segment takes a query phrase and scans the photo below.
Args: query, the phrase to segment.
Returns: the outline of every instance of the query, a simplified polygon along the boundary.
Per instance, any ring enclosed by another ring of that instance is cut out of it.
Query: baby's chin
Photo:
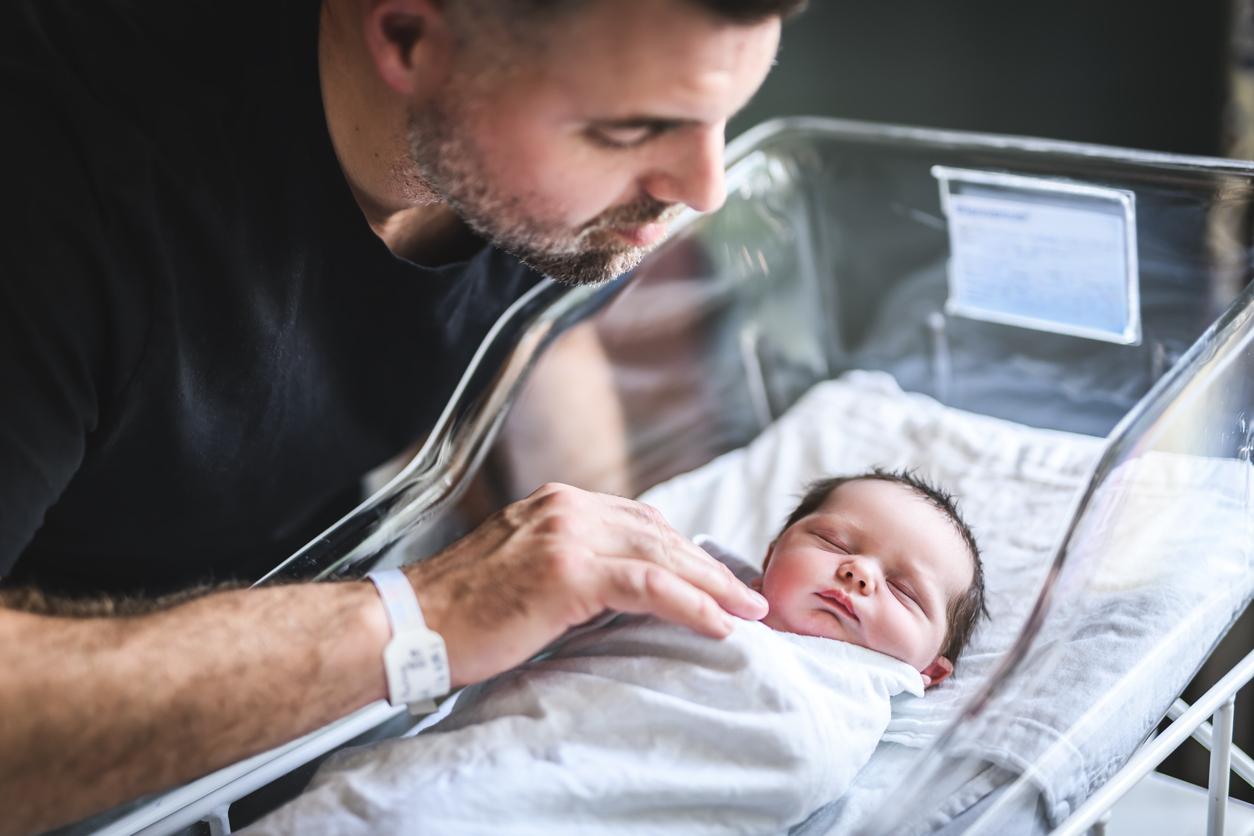
[[[901,660],[922,673],[923,668],[916,663],[899,657],[895,654],[870,645],[828,614],[820,611],[819,617],[812,617],[807,613],[803,613],[800,618],[790,618],[782,611],[773,610],[760,622],[777,631],[842,641],[868,649]]]
[[[812,609],[792,612],[788,608],[772,606],[770,611],[761,623],[777,631],[842,641],[862,646],[867,646],[860,638],[843,624],[840,619],[821,609]]]

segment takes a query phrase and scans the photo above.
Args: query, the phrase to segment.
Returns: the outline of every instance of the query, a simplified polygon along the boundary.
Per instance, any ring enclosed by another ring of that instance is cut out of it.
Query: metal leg
[[[1212,737],[1209,783],[1209,800],[1207,830],[1207,836],[1221,836],[1224,832],[1229,790],[1230,760],[1233,730],[1235,698],[1233,693],[1220,707],[1213,716]]]
[[[1232,771],[1249,785],[1254,788],[1254,759],[1233,743],[1230,747],[1230,766]],[[1210,753],[1212,747],[1212,728],[1210,723],[1204,721],[1193,733],[1194,739]],[[1178,698],[1169,710],[1168,715],[1173,720],[1179,717],[1190,708],[1189,704]]]
[[[1226,813],[1227,788],[1234,696],[1244,685],[1254,679],[1254,650],[1252,650],[1213,686],[1157,736],[1137,750],[1124,766],[1074,812],[1071,816],[1052,832],[1052,836],[1081,836],[1129,790],[1160,763],[1198,728],[1212,714],[1216,721],[1213,755],[1217,753],[1221,735],[1223,739],[1223,801],[1220,806],[1221,813]],[[1219,782],[1213,779],[1216,761],[1212,760],[1211,793],[1217,792]],[[1219,726],[1226,706],[1226,731]],[[1210,832],[1222,832],[1222,820],[1218,829]]]
[[[229,836],[232,831],[229,819],[229,806],[224,805],[215,809],[203,819],[209,827],[210,836]]]

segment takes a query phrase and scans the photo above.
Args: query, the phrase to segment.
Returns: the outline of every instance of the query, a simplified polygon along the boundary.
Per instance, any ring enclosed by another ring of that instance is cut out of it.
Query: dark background
[[[729,137],[776,115],[819,115],[922,126],[1043,137],[1187,154],[1224,155],[1224,112],[1229,90],[1233,7],[1228,0],[1168,3],[1163,0],[1056,0],[1046,3],[997,0],[813,0],[808,11],[786,25],[778,65],[752,103],[729,125]],[[1247,611],[1184,697],[1192,701],[1254,645],[1254,614]],[[1208,753],[1189,742],[1160,770],[1204,786],[1207,782]],[[1238,698],[1236,738],[1248,751],[1254,744],[1254,687]],[[1233,795],[1254,802],[1254,792],[1234,776]]]
[[[1055,0],[1048,2],[966,0],[811,0],[809,10],[786,25],[778,65],[754,100],[731,125],[729,135],[776,115],[813,114],[926,126],[1046,137],[1193,154],[1218,154],[1221,149],[1221,113],[1226,94],[1230,8],[1227,0],[1203,0],[1184,3],[1159,0]]]

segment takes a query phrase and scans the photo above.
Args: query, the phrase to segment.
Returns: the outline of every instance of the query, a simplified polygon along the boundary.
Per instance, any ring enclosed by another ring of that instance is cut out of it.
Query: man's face
[[[787,528],[773,544],[761,584],[771,608],[764,622],[777,630],[842,640],[890,655],[922,671],[937,657],[947,631],[947,609],[949,602],[963,593],[973,581],[973,563],[964,541],[948,517],[905,485],[881,480],[857,480],[837,487],[816,511]]]
[[[405,174],[446,202],[479,234],[557,279],[576,284],[604,281],[633,267],[665,237],[667,223],[686,206],[709,212],[723,203],[723,135],[727,119],[745,103],[765,78],[778,45],[779,21],[773,18],[750,25],[728,23],[683,0],[598,0],[543,25],[535,40],[520,39],[494,48],[488,35],[460,49],[450,79],[432,99],[410,111],[410,148],[414,170]],[[485,55],[491,47],[506,54]]]

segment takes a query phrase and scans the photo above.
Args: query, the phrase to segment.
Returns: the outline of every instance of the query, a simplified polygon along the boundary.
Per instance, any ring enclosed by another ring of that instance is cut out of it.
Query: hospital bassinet
[[[494,325],[436,428],[414,459],[372,499],[260,581],[352,576],[441,548],[491,510],[550,479],[633,495],[749,442],[816,383],[859,368],[889,372],[903,388],[956,408],[1028,425],[1109,438],[1036,594],[1021,603],[1025,619],[1018,639],[930,747],[915,754],[872,829],[890,833],[935,826],[950,832],[1082,832],[1130,785],[1191,734],[1216,743],[1211,791],[1226,796],[1233,693],[1254,674],[1254,656],[1247,657],[1210,693],[1165,734],[1153,736],[1155,725],[1250,599],[1254,522],[1254,296],[1245,227],[1254,187],[1253,165],[1054,142],[812,119],[790,119],[761,126],[729,149],[729,201],[717,214],[685,217],[676,236],[632,276],[598,289],[541,284]],[[110,833],[171,832],[203,820],[213,833],[227,831],[226,806],[351,739],[406,730],[410,718],[380,703],[286,746],[92,822]],[[1133,622],[1140,606],[1156,613],[1155,648],[1123,657],[1101,676],[1077,678],[1061,734],[1025,764],[1013,759],[1020,740],[1019,708],[1056,691],[1071,651],[1110,619]],[[1162,597],[1164,572],[1188,572],[1215,594]],[[1037,295],[1003,297],[979,283],[1004,268]],[[1085,224],[1108,227],[1124,252],[1102,251]],[[1100,292],[1058,269],[1107,271],[1114,263],[1120,274],[1095,277]],[[1135,554],[1119,539],[1148,530],[1193,536],[1135,540]],[[797,830],[826,833],[824,810]],[[1098,293],[1093,299],[1058,298],[1049,288]],[[953,229],[964,210],[975,212],[975,228]],[[1250,762],[1239,755],[1233,766],[1250,781]]]

